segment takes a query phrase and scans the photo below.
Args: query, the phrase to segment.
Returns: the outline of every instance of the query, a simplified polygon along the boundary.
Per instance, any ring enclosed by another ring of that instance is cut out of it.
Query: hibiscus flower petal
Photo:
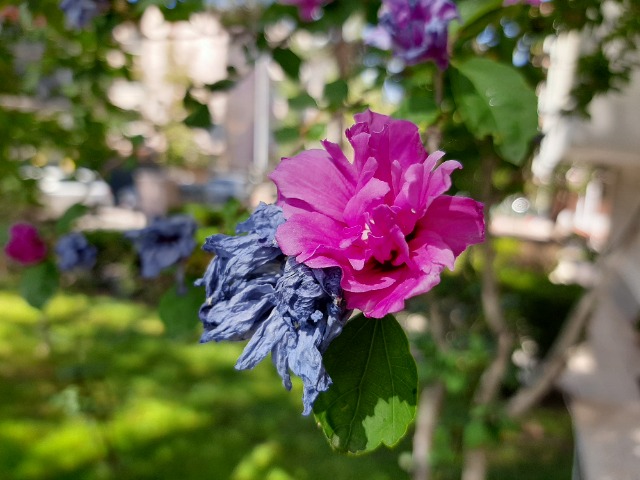
[[[343,238],[341,226],[334,220],[325,215],[315,212],[294,215],[279,227],[276,234],[276,239],[281,249],[286,255],[296,257],[298,262],[303,263],[312,268],[322,268],[330,266],[339,266],[338,259],[341,255],[340,243]]]
[[[304,204],[308,205],[308,211],[319,211],[336,220],[342,221],[344,207],[354,193],[355,185],[352,178],[345,176],[340,160],[336,160],[324,150],[315,149],[302,152],[294,157],[284,159],[270,176],[278,188],[279,196],[279,204],[286,207],[288,199],[298,200],[298,208]],[[290,215],[284,207],[285,216]]]
[[[482,204],[470,198],[441,195],[433,200],[425,216],[418,224],[417,229],[430,231],[438,234],[449,246],[456,257],[469,246],[484,241],[485,233],[485,228]]]

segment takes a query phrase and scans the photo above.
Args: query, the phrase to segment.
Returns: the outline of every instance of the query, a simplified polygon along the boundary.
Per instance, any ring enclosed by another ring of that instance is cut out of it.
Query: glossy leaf
[[[415,414],[417,399],[417,371],[404,331],[392,315],[388,315],[382,319],[370,319],[359,315],[346,324],[342,333],[330,346],[324,356],[325,367],[333,381],[328,391],[321,394],[314,404],[314,413],[332,447],[339,452],[360,454],[372,451],[382,444],[393,447],[404,435]]]
[[[491,135],[498,151],[507,161],[521,166],[531,141],[538,134],[537,99],[534,91],[526,82],[524,78],[514,67],[484,58],[474,58],[455,64],[452,70],[452,84],[455,101],[464,123],[478,140]]]

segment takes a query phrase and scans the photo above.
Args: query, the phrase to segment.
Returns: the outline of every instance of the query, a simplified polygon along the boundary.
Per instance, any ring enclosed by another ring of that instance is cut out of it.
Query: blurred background
[[[10,225],[23,221],[36,225],[50,251],[62,232],[82,231],[99,252],[91,272],[26,269],[3,254],[0,263],[0,479],[400,479],[637,480],[640,466],[640,83],[637,54],[640,14],[638,0],[518,2],[463,0],[455,2],[460,14],[449,30],[450,67],[442,73],[433,64],[405,65],[389,52],[366,45],[364,38],[377,22],[380,1],[329,0],[313,22],[302,21],[295,6],[255,0],[81,0],[95,7],[88,22],[74,17],[56,0],[0,1],[0,241],[8,243]],[[440,148],[465,166],[453,175],[453,191],[485,202],[489,239],[463,255],[434,291],[411,301],[398,318],[407,332],[418,367],[421,394],[416,422],[398,446],[355,458],[334,454],[312,417],[301,416],[301,383],[288,393],[268,360],[252,371],[238,372],[233,368],[243,344],[198,344],[201,327],[197,313],[205,292],[191,283],[202,276],[212,256],[197,248],[184,264],[187,295],[175,294],[173,268],[154,279],[141,279],[138,252],[122,233],[143,228],[156,218],[183,212],[196,219],[198,246],[212,233],[231,233],[259,202],[275,202],[275,187],[266,177],[280,160],[331,139],[348,150],[343,131],[367,108],[418,123],[428,149]]]

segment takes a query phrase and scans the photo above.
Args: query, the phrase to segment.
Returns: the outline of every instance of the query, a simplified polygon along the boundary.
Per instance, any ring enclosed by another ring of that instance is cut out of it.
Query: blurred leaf
[[[211,126],[211,116],[208,107],[205,105],[201,105],[184,119],[184,124],[190,127],[199,128],[207,128]]]
[[[456,64],[452,71],[452,84],[455,101],[459,111],[467,127],[478,140],[491,135],[498,151],[506,160],[517,165],[522,164],[532,139],[538,134],[537,98],[534,91],[526,82],[523,76],[513,67],[484,58],[473,58]]]
[[[35,308],[42,310],[47,303],[55,293],[59,284],[59,274],[55,265],[50,261],[46,261],[37,265],[25,269],[22,276],[20,284],[20,293],[27,303]]]
[[[338,79],[338,80],[325,84],[323,96],[328,102],[330,108],[336,109],[342,107],[347,98],[348,94],[348,85],[346,81],[342,79]]]
[[[438,118],[440,113],[433,98],[433,95],[429,92],[419,91],[421,92],[413,92],[405,97],[393,116],[400,118],[419,124],[432,125]]]
[[[504,0],[462,0],[456,3],[460,14],[461,22],[455,22],[450,28],[450,32],[453,33],[458,29],[458,26],[463,28],[473,23],[492,11],[502,9]]]
[[[276,141],[282,143],[287,143],[292,142],[300,138],[300,131],[298,127],[289,126],[291,127],[285,127],[277,129],[274,134]]]
[[[212,92],[227,91],[231,89],[236,85],[236,81],[229,79],[223,79],[212,84],[206,85],[206,88]]]
[[[300,68],[302,62],[299,56],[289,49],[275,48],[272,53],[274,61],[278,63],[286,74],[293,79],[298,80]]]
[[[288,102],[290,107],[297,110],[302,110],[306,108],[318,108],[317,104],[314,98],[308,94],[308,93],[304,92],[294,97],[289,98]]]
[[[492,432],[481,419],[471,419],[465,426],[463,436],[465,446],[469,448],[477,448],[483,446],[485,446],[491,442],[493,438]]]
[[[56,234],[63,235],[70,232],[73,228],[74,222],[79,218],[86,214],[90,209],[86,206],[78,203],[69,207],[64,213],[57,221],[55,227]]]
[[[370,319],[359,315],[347,323],[342,333],[330,346],[324,356],[325,366],[333,382],[329,390],[320,394],[314,405],[314,412],[333,448],[342,453],[364,453],[374,450],[381,444],[393,446],[404,436],[415,414],[417,399],[417,371],[404,331],[392,315],[388,315],[382,319]]]
[[[204,289],[188,285],[185,293],[180,295],[175,287],[170,289],[160,298],[158,309],[158,313],[165,327],[165,331],[168,336],[174,338],[192,337],[198,318],[198,311],[204,300]]]
[[[316,123],[310,127],[306,135],[305,134],[306,139],[311,140],[316,140],[318,141],[326,138],[326,125],[323,123]]]
[[[211,115],[208,106],[200,102],[193,97],[188,90],[183,100],[184,106],[188,113],[188,115],[184,120],[184,124],[190,127],[199,128],[207,128],[211,126]]]

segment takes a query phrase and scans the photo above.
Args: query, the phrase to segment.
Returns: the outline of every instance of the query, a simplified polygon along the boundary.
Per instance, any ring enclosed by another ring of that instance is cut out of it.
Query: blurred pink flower
[[[10,238],[5,247],[5,254],[14,260],[25,265],[30,265],[39,263],[46,257],[47,249],[45,244],[39,235],[37,230],[33,225],[26,223],[18,223],[11,226],[9,234]]]
[[[472,199],[443,195],[451,186],[450,174],[461,166],[457,161],[447,161],[436,165],[445,153],[439,151],[427,156],[417,126],[410,122],[367,111],[354,116],[357,123],[345,132],[354,150],[354,162],[350,163],[338,145],[324,140],[324,148],[304,151],[291,158],[284,158],[271,176],[278,189],[278,200],[287,221],[278,227],[276,238],[283,252],[312,268],[339,267],[342,271],[342,284],[348,309],[360,309],[366,316],[378,318],[403,309],[406,299],[426,292],[439,283],[441,273],[445,267],[453,270],[455,258],[470,245],[484,241],[483,205]]]
[[[313,21],[319,17],[321,12],[321,7],[332,1],[333,0],[280,0],[280,3],[288,5],[293,5],[298,7],[299,13],[301,19],[307,22]]]

